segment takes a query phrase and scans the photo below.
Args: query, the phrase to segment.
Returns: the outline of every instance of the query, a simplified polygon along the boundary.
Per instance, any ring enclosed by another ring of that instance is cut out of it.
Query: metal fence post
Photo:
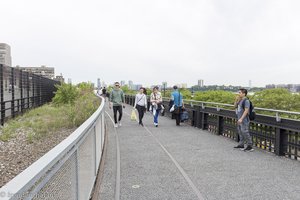
[[[10,76],[11,80],[11,90],[12,94],[11,105],[11,114],[14,119],[15,115],[15,97],[14,82],[14,68],[11,68],[11,78]]]
[[[29,72],[27,72],[27,77],[26,75],[27,83],[27,88],[26,86],[27,92],[27,108],[31,107],[30,106],[30,98],[29,93],[30,87],[29,76]]]
[[[192,118],[193,116],[192,121],[192,126],[197,127],[198,127],[199,121],[198,123],[199,119],[199,111],[198,106],[194,106],[195,109],[192,110]]]
[[[202,112],[201,126],[202,130],[207,130],[208,129],[207,125],[208,117],[208,113],[206,113]]]
[[[0,100],[1,108],[0,106],[1,120],[1,125],[3,125],[4,124],[5,112],[4,94],[4,90],[3,86],[4,88],[3,81],[3,66],[4,65],[0,64]]]
[[[36,91],[35,93],[36,87],[36,75],[34,74],[32,74],[32,100],[33,98],[32,102],[33,100],[33,105],[31,106],[36,107]]]
[[[23,76],[23,72],[24,71],[20,70],[20,91],[21,105],[21,113],[23,113],[24,107],[23,90],[23,80],[24,82]]]
[[[223,134],[224,126],[224,117],[222,116],[218,116],[218,135],[222,135]]]
[[[40,75],[39,77],[39,81],[38,79],[39,83],[38,86],[39,84],[39,93],[38,91],[39,97],[38,96],[39,102],[38,100],[39,104],[38,102],[39,106],[43,104],[42,101],[42,79]]]
[[[288,139],[288,134],[284,133],[286,132],[284,129],[276,128],[275,135],[275,154],[279,156],[285,155],[286,151],[287,153]]]

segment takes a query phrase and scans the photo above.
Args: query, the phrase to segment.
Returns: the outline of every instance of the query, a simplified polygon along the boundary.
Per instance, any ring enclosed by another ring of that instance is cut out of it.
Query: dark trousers
[[[179,109],[177,113],[174,113],[174,117],[176,120],[176,125],[180,125],[181,119],[182,107],[177,108]]]
[[[113,106],[114,118],[115,123],[117,123],[119,121],[120,123],[122,116],[122,106],[121,105],[119,106]],[[117,120],[117,110],[119,113],[119,117],[117,122]]]
[[[141,125],[142,121],[143,117],[144,117],[145,107],[144,106],[136,105],[137,110],[138,112],[139,118],[139,122]]]

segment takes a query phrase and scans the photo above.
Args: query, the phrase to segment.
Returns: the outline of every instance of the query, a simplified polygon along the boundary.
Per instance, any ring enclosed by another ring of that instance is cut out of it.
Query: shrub
[[[52,101],[54,105],[70,104],[74,104],[74,103],[76,99],[79,95],[79,91],[77,87],[72,85],[73,84],[64,84],[60,85],[56,85],[57,89],[56,93],[55,91],[55,95],[52,100]]]

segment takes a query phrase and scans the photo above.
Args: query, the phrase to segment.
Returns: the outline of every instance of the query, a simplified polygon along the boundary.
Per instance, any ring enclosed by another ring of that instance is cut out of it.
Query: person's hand
[[[235,102],[239,102],[241,99],[242,98],[238,95],[237,97],[236,95]]]
[[[240,119],[237,121],[238,125],[242,124],[242,121],[244,120]]]

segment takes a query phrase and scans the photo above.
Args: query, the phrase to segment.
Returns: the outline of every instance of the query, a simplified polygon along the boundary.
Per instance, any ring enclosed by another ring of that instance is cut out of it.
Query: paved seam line
[[[144,126],[144,127],[149,133],[156,141],[161,147],[170,158],[178,169],[182,175],[188,183],[193,190],[197,196],[199,200],[204,200],[204,198],[201,193],[197,188],[189,177],[184,170],[174,158],[167,150],[159,141],[152,133],[148,128]]]
[[[116,179],[115,196],[115,200],[119,200],[120,198],[120,155],[119,140],[117,131],[115,127],[114,128],[116,136],[117,156],[117,168]],[[109,117],[111,120],[114,126],[114,122],[112,118],[106,110],[105,112]]]
[[[197,188],[189,177],[184,170],[174,158],[160,142],[152,133],[145,125],[144,127],[147,131],[156,141],[161,147],[170,158],[178,169],[182,175],[188,183],[193,190],[197,196],[199,200],[204,200],[204,198],[200,191]],[[130,116],[128,113],[124,112],[126,114]]]

